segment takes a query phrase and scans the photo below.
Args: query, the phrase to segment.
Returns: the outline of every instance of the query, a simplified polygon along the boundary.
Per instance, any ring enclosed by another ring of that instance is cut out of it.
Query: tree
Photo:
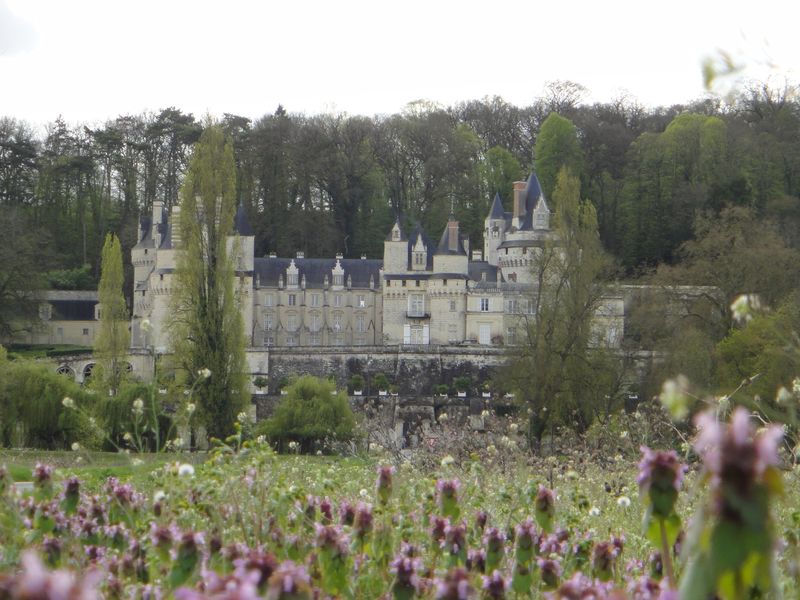
[[[524,407],[530,409],[529,441],[538,442],[548,426],[558,421],[577,422],[578,427],[585,427],[590,423],[596,399],[611,395],[612,389],[598,389],[605,384],[610,385],[618,379],[599,376],[610,369],[613,356],[603,349],[598,332],[593,326],[593,317],[601,304],[604,288],[600,281],[610,268],[610,263],[599,242],[595,209],[590,202],[580,200],[578,179],[563,168],[558,178],[554,195],[556,210],[555,235],[538,254],[533,274],[534,280],[529,300],[533,305],[532,315],[526,316],[525,337],[520,346],[516,346],[507,369],[501,374],[511,385]]]
[[[553,111],[542,124],[535,146],[535,168],[546,197],[555,198],[554,190],[557,178],[562,168],[568,168],[574,175],[579,177],[583,168],[583,154],[578,140],[576,128],[572,121],[559,115]]]
[[[247,379],[244,352],[244,328],[235,290],[235,272],[233,255],[239,248],[235,238],[231,238],[236,207],[236,173],[232,146],[219,126],[209,123],[196,145],[181,192],[180,217],[177,226],[179,235],[174,237],[177,250],[175,281],[170,329],[177,362],[187,383],[194,387],[198,399],[199,417],[203,419],[210,436],[223,439],[232,432],[236,417],[246,404],[248,397]]]
[[[738,388],[741,382],[753,378],[751,383],[743,388],[733,399],[738,400],[759,396],[769,407],[775,400],[780,387],[792,389],[792,383],[800,371],[800,356],[797,345],[797,336],[800,331],[800,297],[796,294],[791,294],[776,311],[757,315],[744,326],[732,330],[727,337],[717,344],[717,383],[720,391],[727,392]]]
[[[289,441],[299,443],[301,452],[308,453],[318,450],[330,450],[331,442],[344,442],[355,438],[355,420],[344,391],[336,391],[334,382],[305,374],[286,387],[287,395],[283,397],[272,418],[266,421],[261,429],[271,442],[277,443],[280,450],[285,450]]]
[[[29,222],[19,209],[0,207],[0,285],[0,340],[11,340],[15,335],[24,331],[29,331],[38,324],[38,304],[35,300],[36,291],[43,288],[44,279],[38,271],[39,265],[46,261],[50,239],[45,232],[31,228]]]
[[[94,349],[98,370],[96,380],[103,390],[107,389],[112,396],[116,394],[125,375],[124,360],[130,343],[129,316],[123,293],[124,280],[121,247],[119,239],[113,234],[108,233],[102,250],[101,267],[101,276],[98,291],[100,318],[100,326]]]
[[[684,243],[679,250],[680,263],[673,267],[661,266],[655,282],[665,285],[688,284],[713,286],[721,292],[707,294],[717,310],[713,317],[718,339],[730,329],[730,304],[739,294],[757,294],[766,305],[775,307],[795,289],[800,275],[800,255],[797,250],[787,247],[772,223],[758,219],[752,209],[734,206],[723,209],[719,214],[700,214],[694,221],[694,239]]]

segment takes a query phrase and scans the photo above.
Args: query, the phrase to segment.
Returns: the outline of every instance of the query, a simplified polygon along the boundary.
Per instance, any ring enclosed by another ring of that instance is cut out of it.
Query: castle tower
[[[401,227],[399,217],[398,217],[384,242],[384,272],[389,273],[396,273],[405,272],[408,268],[408,240]]]
[[[485,220],[484,237],[484,260],[495,267],[498,263],[498,247],[505,239],[506,223],[506,215],[498,192],[496,194],[489,213]]]

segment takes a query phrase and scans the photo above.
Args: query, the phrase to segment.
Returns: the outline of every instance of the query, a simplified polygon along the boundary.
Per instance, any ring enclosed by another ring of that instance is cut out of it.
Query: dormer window
[[[334,273],[333,278],[333,285],[336,286],[343,286],[343,277],[344,279],[343,273]]]
[[[414,253],[415,257],[415,264],[418,265],[424,265],[425,263],[425,254],[422,252],[416,252]]]
[[[295,263],[293,258],[290,264],[286,270],[286,279],[288,288],[297,288],[299,284],[299,270]]]

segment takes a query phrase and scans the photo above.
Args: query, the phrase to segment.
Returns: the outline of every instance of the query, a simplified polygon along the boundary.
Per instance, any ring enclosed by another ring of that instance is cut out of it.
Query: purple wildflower
[[[563,570],[558,559],[553,559],[537,558],[537,565],[540,571],[540,576],[543,584],[546,589],[554,589],[558,586]]]
[[[494,570],[491,575],[482,577],[482,585],[485,597],[490,600],[504,600],[506,597],[506,591],[508,587],[508,583],[500,571]]]
[[[443,580],[438,580],[435,599],[440,600],[467,600],[474,596],[474,589],[470,586],[468,573],[462,568],[458,567],[448,572]]]
[[[291,561],[283,561],[269,579],[266,595],[266,600],[311,600],[310,576],[302,565],[297,565]]]
[[[385,465],[377,467],[377,473],[376,490],[378,498],[381,504],[387,504],[391,496],[393,483],[393,475],[396,471],[395,467]]]

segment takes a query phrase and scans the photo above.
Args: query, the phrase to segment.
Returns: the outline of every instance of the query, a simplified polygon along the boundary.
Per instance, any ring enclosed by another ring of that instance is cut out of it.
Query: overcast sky
[[[674,0],[669,3],[634,1],[556,1],[342,0],[220,0],[216,2],[165,0],[0,0],[0,114],[42,124],[62,115],[69,122],[96,124],[110,118],[173,106],[196,115],[232,113],[256,119],[281,104],[291,112],[343,111],[353,114],[394,113],[418,98],[447,104],[496,94],[515,104],[524,106],[540,95],[548,80],[572,80],[589,89],[587,100],[606,101],[626,93],[649,107],[687,101],[703,96],[700,62],[721,48],[748,65],[746,75],[800,81],[800,37],[797,33],[800,4],[795,0]]]

